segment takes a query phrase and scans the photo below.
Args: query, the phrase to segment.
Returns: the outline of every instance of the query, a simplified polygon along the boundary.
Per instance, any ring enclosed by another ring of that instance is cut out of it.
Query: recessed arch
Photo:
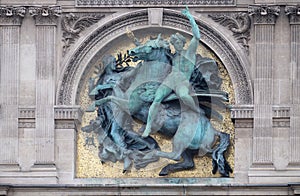
[[[60,76],[57,91],[57,99],[56,101],[58,105],[76,105],[77,90],[87,65],[99,51],[113,40],[125,34],[127,28],[134,30],[150,28],[172,29],[183,32],[190,35],[190,28],[188,20],[179,12],[174,10],[164,9],[163,14],[163,20],[161,26],[150,25],[148,21],[148,9],[143,9],[123,14],[119,16],[106,18],[106,19],[91,27],[89,33],[84,36],[71,50],[65,58],[62,64],[62,73]],[[253,104],[253,94],[249,75],[247,72],[246,67],[250,65],[243,53],[239,49],[237,44],[232,44],[233,41],[227,38],[219,32],[219,30],[211,26],[205,21],[195,17],[197,23],[202,34],[201,41],[211,49],[215,53],[225,66],[229,74],[233,84],[235,95],[236,105],[247,104]]]

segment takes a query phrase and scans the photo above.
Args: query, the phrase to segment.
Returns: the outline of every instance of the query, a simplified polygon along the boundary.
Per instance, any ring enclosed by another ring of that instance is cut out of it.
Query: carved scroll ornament
[[[63,45],[63,55],[67,52],[68,48],[75,42],[75,40],[79,38],[79,34],[83,31],[88,27],[96,23],[102,18],[105,16],[103,15],[81,16],[78,16],[72,13],[70,13],[64,16],[61,23],[63,32],[63,38],[62,40],[64,44]]]
[[[239,12],[241,13],[230,14],[232,15],[220,14],[213,14],[209,15],[214,21],[218,22],[222,25],[227,27],[233,34],[233,35],[245,50],[248,54],[249,52],[249,47],[248,43],[250,39],[250,32],[251,20],[248,14],[247,13],[243,13]]]

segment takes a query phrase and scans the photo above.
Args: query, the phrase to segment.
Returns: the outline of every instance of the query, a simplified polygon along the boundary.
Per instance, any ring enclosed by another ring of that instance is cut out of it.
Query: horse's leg
[[[173,143],[173,147],[172,152],[166,152],[160,151],[156,151],[155,155],[161,157],[167,158],[172,160],[179,161],[181,158],[182,153],[185,151],[188,146],[183,142],[178,139],[175,138],[177,138],[176,135],[178,132],[178,130],[174,137]]]
[[[183,159],[183,161],[175,164],[170,164],[164,167],[159,174],[159,176],[165,176],[172,172],[180,171],[185,170],[193,169],[194,167],[194,161],[193,159],[196,154],[197,154],[198,150],[196,150],[186,149],[181,155]]]

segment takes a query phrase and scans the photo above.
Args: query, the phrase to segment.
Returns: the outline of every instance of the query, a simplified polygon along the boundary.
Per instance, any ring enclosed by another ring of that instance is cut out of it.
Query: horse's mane
[[[161,39],[161,35],[160,33],[156,39],[150,38],[150,40],[149,40],[143,45],[148,46],[149,46],[155,49],[159,48],[163,48],[167,50],[170,50],[170,45],[168,41],[162,38]]]

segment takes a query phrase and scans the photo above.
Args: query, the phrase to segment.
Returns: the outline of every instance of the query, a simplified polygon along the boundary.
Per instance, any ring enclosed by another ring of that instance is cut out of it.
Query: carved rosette
[[[3,25],[21,25],[23,17],[25,16],[26,12],[26,8],[21,6],[0,6],[0,24]]]
[[[254,24],[275,24],[277,17],[278,16],[280,12],[280,8],[279,6],[263,5],[252,5],[248,7],[248,9],[249,15],[254,17]]]
[[[61,15],[62,11],[60,6],[32,6],[34,7],[29,7],[29,12],[31,16],[35,18],[36,24],[37,25],[56,25],[57,23],[57,17],[59,17]]]
[[[289,18],[290,24],[300,24],[300,6],[286,6],[285,11],[286,14]]]
[[[215,21],[228,28],[233,34],[233,35],[237,41],[242,47],[246,52],[248,55],[249,51],[249,45],[248,43],[250,39],[250,33],[251,21],[250,17],[247,13],[239,12],[240,13],[226,14],[213,14],[207,15],[210,17]]]
[[[63,54],[64,56],[68,49],[75,41],[75,40],[79,38],[80,33],[86,29],[87,28],[96,23],[105,16],[104,14],[86,15],[81,15],[70,13],[64,16],[61,23],[63,32],[63,38],[62,40],[64,44],[63,45]]]

